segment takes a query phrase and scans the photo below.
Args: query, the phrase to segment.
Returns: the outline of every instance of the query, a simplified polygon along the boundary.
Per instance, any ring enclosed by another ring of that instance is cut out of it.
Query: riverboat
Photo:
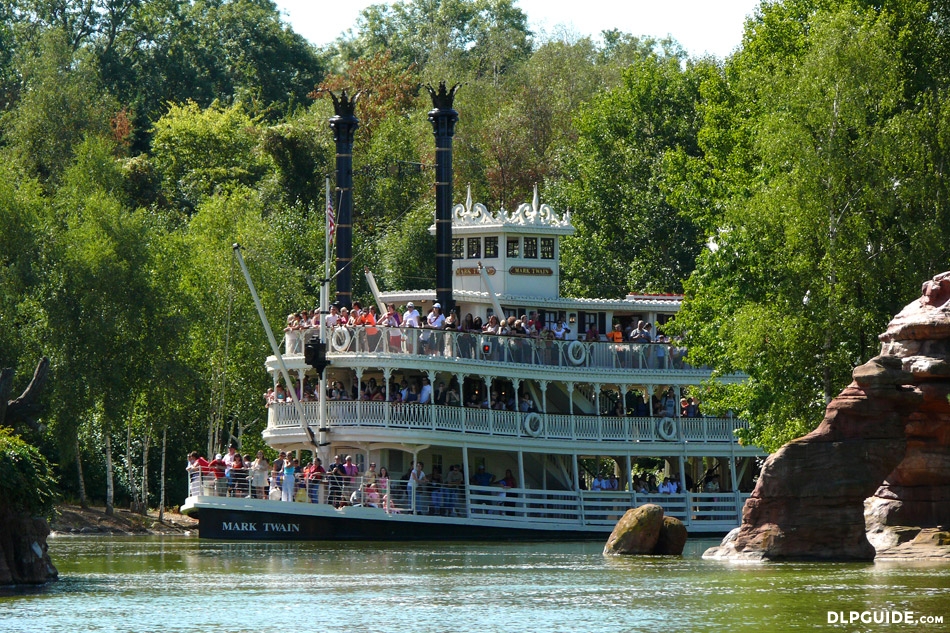
[[[569,216],[559,217],[536,199],[513,213],[491,213],[470,198],[453,212],[453,261],[457,312],[465,322],[469,314],[487,323],[494,314],[544,324],[551,333],[561,321],[564,336],[515,336],[405,327],[335,327],[327,333],[327,384],[339,387],[322,417],[320,400],[309,400],[300,387],[317,382],[304,350],[320,329],[286,331],[280,355],[303,402],[273,402],[268,406],[265,439],[275,450],[316,452],[328,467],[332,456],[349,456],[360,474],[342,481],[336,494],[328,477],[297,485],[317,489],[293,495],[307,503],[249,498],[205,487],[188,498],[183,509],[200,517],[200,537],[228,539],[435,540],[474,539],[604,539],[626,509],[650,502],[662,505],[667,514],[682,519],[691,533],[724,534],[741,522],[741,508],[751,489],[762,449],[738,443],[735,431],[746,424],[740,419],[702,415],[695,403],[682,406],[695,387],[712,376],[709,369],[691,365],[687,351],[674,342],[611,342],[599,334],[609,325],[627,333],[642,321],[656,324],[658,332],[680,309],[681,296],[636,294],[615,300],[558,297],[560,238],[573,232]],[[437,302],[434,290],[379,292],[378,304],[413,305],[425,316]],[[647,470],[679,480],[682,491],[662,494],[634,484]],[[413,490],[406,478],[419,461],[428,479]],[[277,354],[265,361],[275,386],[281,383]],[[407,386],[428,401],[401,401]],[[592,490],[599,474],[615,489]],[[379,472],[383,467],[391,474],[381,486]]]
[[[537,196],[511,212],[473,204],[470,190],[464,203],[452,205],[451,139],[457,115],[451,104],[456,89],[429,89],[434,107],[429,116],[436,139],[436,223],[437,267],[436,290],[379,291],[371,273],[366,274],[381,316],[389,304],[419,310],[421,324],[438,307],[454,311],[458,323],[453,329],[380,325],[326,327],[327,283],[321,293],[321,328],[288,330],[279,346],[257,302],[274,354],[265,361],[276,391],[281,385],[291,399],[269,403],[264,437],[269,446],[290,454],[319,456],[328,471],[333,456],[350,457],[350,473],[297,480],[285,492],[252,490],[213,479],[193,481],[182,511],[198,517],[200,538],[298,540],[528,540],[605,539],[627,509],[652,502],[684,522],[691,534],[722,535],[740,524],[742,506],[752,490],[763,450],[740,443],[735,432],[746,424],[737,418],[704,416],[694,399],[697,386],[713,377],[709,368],[692,365],[687,349],[663,337],[630,338],[641,322],[653,324],[658,334],[681,307],[681,295],[630,294],[621,299],[579,299],[560,296],[560,239],[574,233],[569,213],[557,214]],[[355,100],[334,95],[338,190],[337,301],[350,306],[351,161]],[[517,335],[497,326],[492,334],[471,325],[475,321],[491,324],[521,320]],[[235,250],[256,301],[253,283],[236,244]],[[740,381],[742,376],[724,376],[719,381]]]

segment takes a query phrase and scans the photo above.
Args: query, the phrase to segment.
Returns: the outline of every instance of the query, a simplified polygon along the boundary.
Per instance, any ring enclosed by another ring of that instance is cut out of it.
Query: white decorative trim
[[[510,212],[502,208],[497,214],[488,210],[484,204],[473,203],[470,185],[468,186],[465,204],[456,204],[452,209],[453,221],[453,229],[460,229],[466,233],[465,229],[486,228],[503,229],[507,230],[530,229],[536,232],[570,234],[574,232],[569,211],[560,217],[546,204],[540,204],[537,186],[535,184],[532,204],[522,203],[515,212]]]

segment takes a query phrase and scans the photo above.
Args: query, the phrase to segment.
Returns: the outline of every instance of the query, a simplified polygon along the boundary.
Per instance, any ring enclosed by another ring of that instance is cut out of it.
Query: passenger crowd
[[[518,396],[513,388],[497,389],[474,388],[464,399],[460,392],[458,382],[454,377],[447,383],[439,380],[434,388],[427,376],[413,379],[391,379],[389,386],[389,402],[393,404],[409,403],[454,406],[526,413],[538,412],[536,405],[525,390]],[[616,391],[610,392],[610,400],[604,399],[604,415],[615,415],[619,417],[674,417],[693,418],[702,417],[698,402],[691,396],[676,397],[675,390],[671,387],[661,395],[653,394],[651,403],[638,391],[629,391],[624,399]],[[330,401],[360,400],[386,402],[386,386],[372,377],[358,388],[355,382],[349,390],[339,381],[328,382],[327,397]],[[295,385],[297,398],[304,402],[319,400],[318,384],[306,376],[302,382]],[[264,394],[265,406],[292,401],[289,392],[283,385],[278,383],[276,387],[267,389]]]
[[[378,468],[372,461],[365,470],[353,462],[353,457],[337,455],[327,469],[318,457],[302,468],[298,459],[283,451],[270,463],[260,450],[253,461],[249,455],[241,455],[233,444],[225,455],[217,454],[210,462],[196,452],[189,454],[186,468],[190,481],[190,496],[200,495],[318,503],[326,503],[338,508],[349,506],[381,507],[393,512],[448,516],[464,516],[464,491],[466,482],[461,464],[453,464],[443,477],[442,468],[435,466],[428,475],[419,461],[399,479],[392,478],[385,467]],[[503,504],[508,490],[517,487],[511,469],[506,470],[503,478],[497,478],[481,465],[467,483],[477,486],[490,486],[497,489],[491,494],[493,504]]]
[[[451,340],[439,335],[440,330],[470,335],[485,334],[513,337],[506,342],[511,349],[513,361],[519,362],[527,350],[515,342],[520,338],[531,338],[543,341],[571,340],[578,337],[560,318],[549,324],[542,314],[532,311],[519,317],[490,315],[485,323],[481,317],[467,313],[463,319],[453,310],[444,315],[440,303],[435,303],[426,315],[422,316],[411,300],[401,314],[393,303],[387,304],[385,314],[378,315],[375,304],[364,309],[359,302],[354,302],[352,309],[331,305],[324,322],[329,333],[338,327],[362,328],[355,331],[368,343],[370,349],[378,349],[381,326],[387,329],[387,344],[390,352],[406,351],[406,329],[432,330],[420,333],[418,343],[410,349],[423,354],[443,354],[462,357],[476,358],[478,344],[474,336],[459,336]],[[625,328],[618,322],[603,336],[595,326],[589,326],[583,334],[583,341],[640,344],[658,344],[648,356],[650,365],[664,366],[668,352],[672,362],[681,364],[686,351],[681,347],[669,345],[675,342],[661,332],[654,333],[652,323],[639,320],[635,326],[631,320]],[[300,348],[300,332],[320,327],[320,314],[318,310],[302,311],[288,315],[285,331],[296,348]],[[480,351],[487,358],[499,359],[502,341],[495,339],[487,342],[488,348]]]
[[[302,468],[298,459],[283,451],[270,463],[261,450],[252,461],[249,454],[241,455],[233,444],[226,455],[218,454],[210,462],[196,452],[189,454],[186,468],[190,479],[190,495],[221,496],[330,504],[337,508],[348,506],[382,507],[390,511],[445,516],[464,516],[465,485],[495,488],[487,505],[509,505],[508,492],[518,486],[510,468],[500,479],[480,465],[467,482],[461,464],[452,464],[445,476],[437,465],[428,475],[421,460],[398,479],[391,477],[387,469],[371,461],[365,470],[349,456],[336,455],[327,469],[318,457]],[[675,474],[665,477],[659,485],[655,474],[634,475],[629,489],[639,494],[677,494],[692,491],[719,492],[719,476],[709,472],[697,487],[687,473],[685,486]],[[615,474],[598,474],[580,479],[580,490],[611,492],[624,490]],[[483,509],[491,514],[496,509]]]

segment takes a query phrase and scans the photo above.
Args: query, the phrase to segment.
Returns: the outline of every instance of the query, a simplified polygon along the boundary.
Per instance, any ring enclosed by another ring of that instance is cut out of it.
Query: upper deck
[[[629,343],[591,342],[576,340],[546,340],[539,338],[410,328],[348,327],[332,328],[328,340],[327,355],[332,367],[389,367],[409,370],[492,375],[559,381],[624,385],[697,385],[712,374],[709,368],[690,365],[685,348],[673,343]],[[284,339],[284,361],[290,370],[305,370],[304,345],[320,335],[317,328],[286,332]],[[277,370],[276,357],[267,359],[267,368],[272,372]],[[741,376],[727,376],[720,379],[726,382],[741,381]]]

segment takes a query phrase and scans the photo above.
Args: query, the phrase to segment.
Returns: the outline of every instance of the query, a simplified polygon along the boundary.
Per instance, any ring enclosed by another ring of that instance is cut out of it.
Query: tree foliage
[[[577,296],[622,296],[632,290],[651,292],[677,291],[691,271],[701,243],[699,230],[693,220],[673,206],[667,198],[666,155],[674,151],[697,157],[698,147],[700,84],[705,75],[716,71],[704,62],[688,62],[684,69],[680,57],[659,55],[651,50],[623,71],[621,84],[582,106],[575,122],[578,139],[565,161],[565,175],[556,194],[559,204],[572,210],[576,234],[565,241],[563,260],[567,291]]]
[[[0,502],[6,508],[16,511],[22,511],[31,515],[44,516],[52,510],[53,505],[57,498],[57,482],[52,466],[38,449],[15,434],[9,428],[0,426]]]
[[[771,448],[818,423],[825,403],[850,381],[851,369],[878,353],[877,337],[893,314],[915,296],[921,281],[946,268],[950,251],[942,241],[930,238],[950,231],[943,174],[947,156],[946,89],[932,84],[913,95],[907,92],[916,53],[893,13],[853,3],[826,8],[816,2],[803,12],[805,3],[764,6],[741,51],[729,61],[728,106],[741,117],[707,120],[710,141],[731,133],[747,142],[709,146],[709,170],[729,181],[719,215],[705,217],[716,229],[687,286],[687,307],[679,319],[695,361],[712,364],[722,371],[744,371],[753,378],[748,384],[709,395],[705,408],[731,407],[753,423],[750,439]]]

